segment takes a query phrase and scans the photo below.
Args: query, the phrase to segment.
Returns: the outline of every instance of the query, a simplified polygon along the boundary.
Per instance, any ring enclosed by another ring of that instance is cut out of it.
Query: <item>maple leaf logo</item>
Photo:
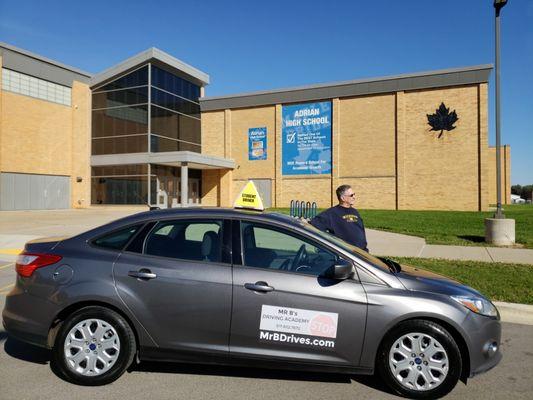
[[[450,111],[442,102],[441,104],[434,114],[427,114],[428,123],[431,127],[430,131],[440,131],[438,138],[442,136],[444,130],[450,131],[455,129],[454,123],[458,121],[458,118],[455,110],[450,113]]]

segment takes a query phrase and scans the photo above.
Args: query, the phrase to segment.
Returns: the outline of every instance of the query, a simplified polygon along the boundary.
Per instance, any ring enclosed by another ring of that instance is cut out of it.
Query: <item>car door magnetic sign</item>
[[[331,340],[317,339],[321,338],[335,339],[337,334],[338,314],[318,311],[266,305],[262,305],[260,325],[260,340],[291,344],[298,344],[329,348],[335,347],[335,341]]]

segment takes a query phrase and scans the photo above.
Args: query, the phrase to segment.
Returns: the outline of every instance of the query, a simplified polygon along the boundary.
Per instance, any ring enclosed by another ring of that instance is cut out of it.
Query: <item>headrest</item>
[[[201,248],[201,253],[203,258],[209,258],[213,255],[217,256],[216,252],[218,252],[219,246],[219,237],[217,233],[213,231],[208,231],[204,233]]]

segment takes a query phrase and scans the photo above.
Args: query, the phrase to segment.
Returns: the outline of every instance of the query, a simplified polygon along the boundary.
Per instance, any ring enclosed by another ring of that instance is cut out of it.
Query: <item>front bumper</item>
[[[469,377],[473,377],[480,374],[488,371],[496,366],[501,360],[503,356],[500,351],[501,333],[501,324],[499,319],[490,318],[470,312],[464,322],[463,326],[465,331],[468,336],[468,345],[470,356],[470,370]]]

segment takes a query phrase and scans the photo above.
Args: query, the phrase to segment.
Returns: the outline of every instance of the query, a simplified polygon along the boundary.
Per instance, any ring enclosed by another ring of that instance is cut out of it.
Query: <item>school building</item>
[[[352,184],[357,195],[356,205],[360,208],[390,209],[485,210],[495,202],[495,149],[488,146],[488,83],[492,65],[485,65],[215,97],[205,96],[205,88],[210,82],[209,75],[156,48],[151,48],[97,74],[92,74],[7,44],[0,42],[0,210],[80,208],[102,205],[141,204],[164,207],[187,205],[232,206],[236,196],[248,180],[254,180],[266,206],[287,207],[291,200],[315,201],[321,208],[335,204],[335,188],[341,184]],[[502,187],[505,203],[510,203],[510,147],[505,145],[502,149]]]

